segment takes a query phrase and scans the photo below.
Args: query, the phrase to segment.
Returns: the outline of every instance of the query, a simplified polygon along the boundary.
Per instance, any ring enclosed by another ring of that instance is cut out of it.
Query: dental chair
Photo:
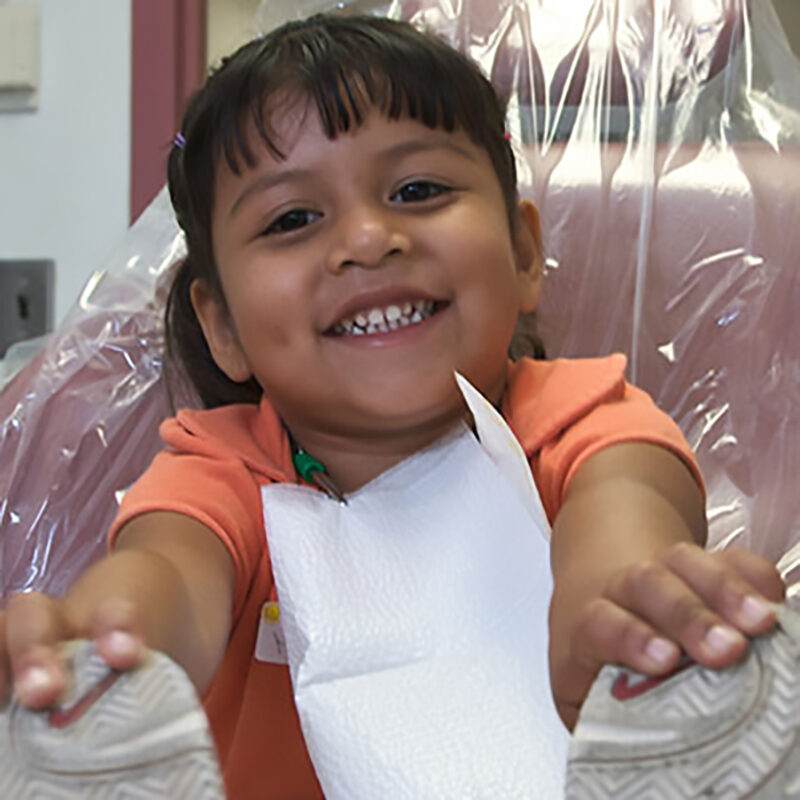
[[[800,544],[800,495],[795,480],[800,459],[800,176],[800,63],[792,54],[768,0],[494,0],[396,0],[392,2],[271,2],[260,5],[258,20],[265,26],[330,7],[389,14],[433,29],[475,58],[509,99],[509,130],[518,158],[522,192],[539,206],[545,239],[546,275],[537,322],[549,356],[588,357],[620,350],[629,356],[629,376],[675,418],[695,449],[707,483],[711,547],[744,546],[775,560],[792,584]],[[94,273],[69,315],[35,358],[0,394],[0,585],[3,594],[32,590],[62,594],[78,573],[104,552],[106,531],[121,496],[158,451],[157,425],[177,405],[195,403],[189,391],[167,392],[163,369],[163,307],[171,269],[183,253],[183,243],[163,191],[121,242],[116,255]]]

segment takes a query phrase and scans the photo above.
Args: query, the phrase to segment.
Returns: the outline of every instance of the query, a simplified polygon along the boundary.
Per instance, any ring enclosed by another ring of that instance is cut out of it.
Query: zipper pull
[[[324,466],[317,460],[298,447],[293,456],[293,462],[296,470],[303,480],[320,487],[328,496],[347,506],[347,501],[344,495],[329,476]]]

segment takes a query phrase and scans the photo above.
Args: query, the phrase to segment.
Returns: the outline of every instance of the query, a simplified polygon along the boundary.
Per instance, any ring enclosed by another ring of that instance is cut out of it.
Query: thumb
[[[44,708],[54,703],[67,685],[66,670],[58,651],[59,646],[62,642],[79,634],[70,623],[60,601],[39,593],[27,593],[12,596],[7,604],[6,623],[6,638],[9,662],[16,694],[23,705],[32,708]]]
[[[130,600],[119,598],[108,598],[99,604],[91,619],[90,630],[97,652],[109,666],[115,669],[124,670],[137,666],[144,657],[146,650],[135,606]]]

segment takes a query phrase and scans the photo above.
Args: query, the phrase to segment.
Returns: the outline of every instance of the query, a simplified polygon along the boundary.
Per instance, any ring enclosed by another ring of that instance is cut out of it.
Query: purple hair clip
[[[180,131],[175,136],[173,141],[173,145],[182,151],[184,149],[186,144],[186,140],[184,136]]]

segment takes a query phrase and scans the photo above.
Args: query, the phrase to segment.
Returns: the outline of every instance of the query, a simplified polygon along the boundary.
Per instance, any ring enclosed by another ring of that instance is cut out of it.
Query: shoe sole
[[[570,750],[565,800],[745,800],[787,800],[800,797],[800,749],[797,744],[800,709],[800,618],[781,608],[778,627],[751,642],[749,655],[737,666],[718,672],[694,664],[661,683],[640,679],[641,692],[630,688],[628,671],[608,666],[601,671],[586,701],[587,735],[582,741],[579,722]],[[635,716],[640,720],[664,720],[664,728],[692,720],[693,725],[673,742],[658,744],[659,731],[614,726],[612,691],[622,681],[635,702]],[[724,724],[715,730],[703,728],[721,718]],[[738,703],[730,704],[730,688],[736,688]]]
[[[122,673],[110,670],[86,641],[65,645],[65,659],[72,664],[73,685],[60,707],[44,711],[30,711],[13,702],[0,715],[0,797],[4,800],[224,800],[224,792],[212,739],[195,691],[184,672],[166,656],[150,651],[141,667]]]

